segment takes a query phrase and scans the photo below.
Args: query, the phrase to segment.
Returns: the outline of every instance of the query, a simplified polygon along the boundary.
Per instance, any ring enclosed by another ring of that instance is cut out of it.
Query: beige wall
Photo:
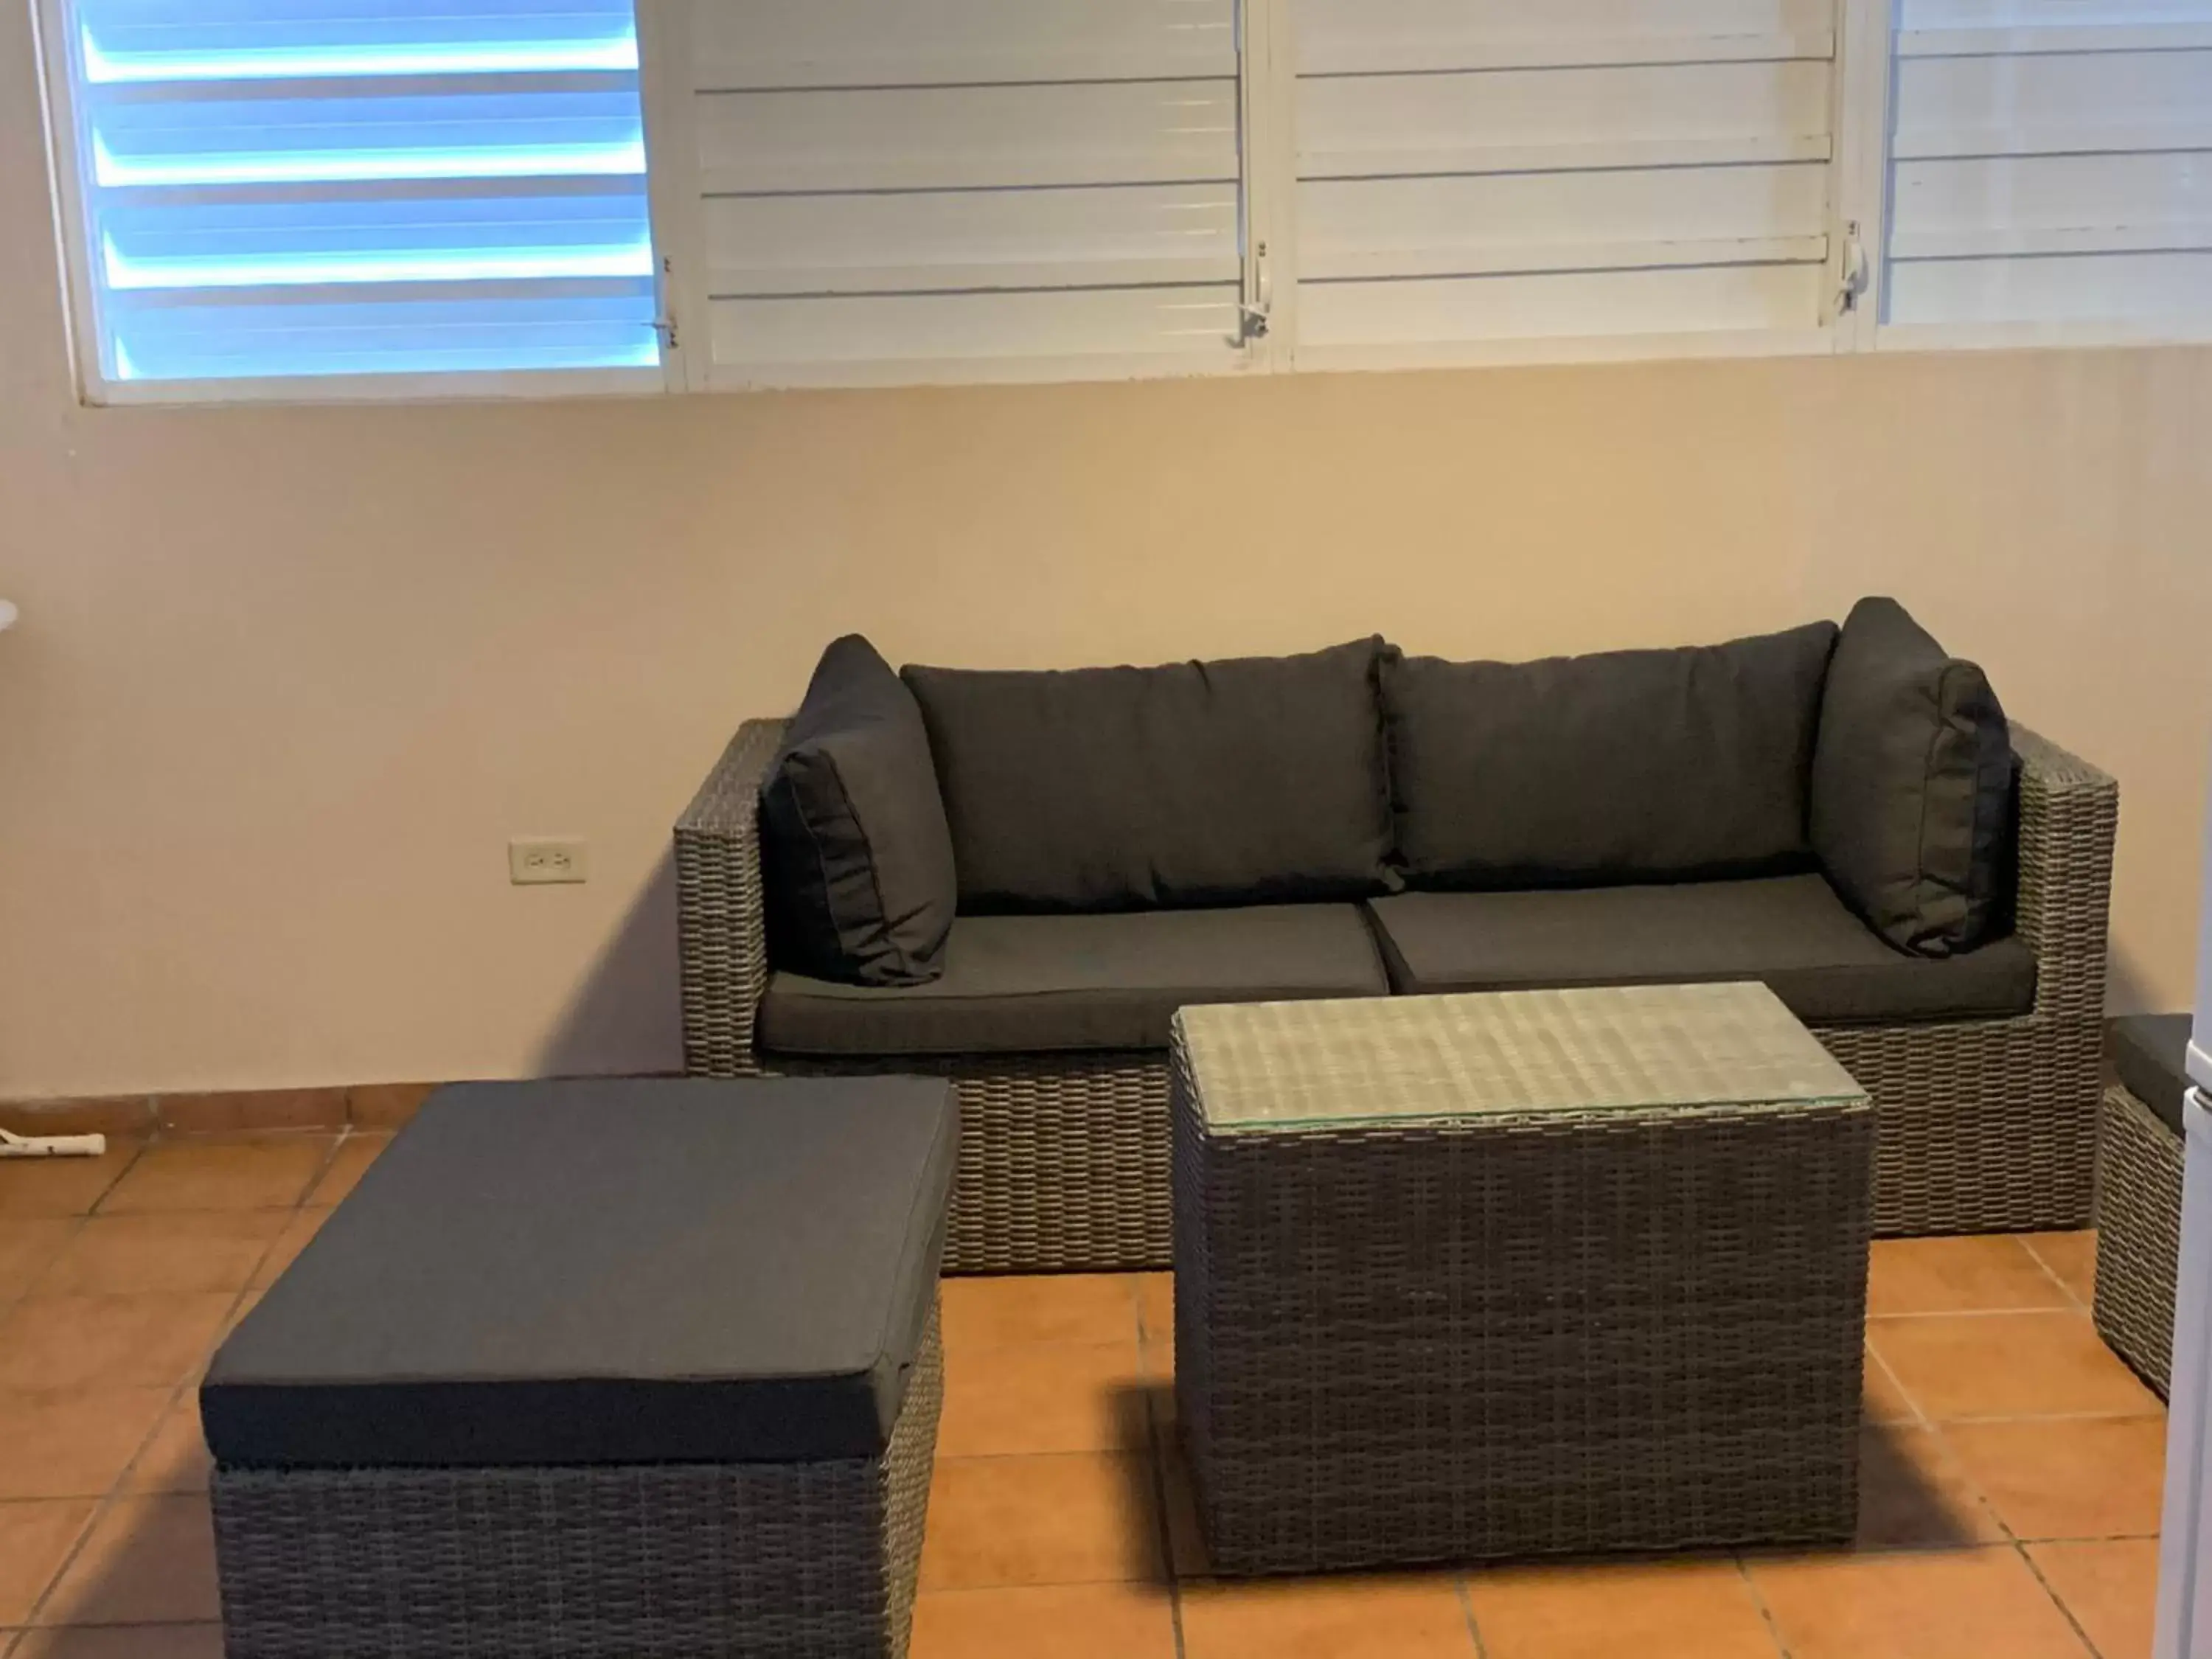
[[[1503,655],[1706,639],[1839,613],[1862,591],[1895,591],[1956,649],[1982,658],[2013,712],[2118,771],[2125,786],[2115,991],[2127,1006],[2185,998],[2212,691],[2191,657],[2211,634],[2212,354],[2186,352],[1728,363],[1219,383],[421,408],[88,411],[70,398],[22,9],[0,12],[0,588],[26,615],[0,642],[0,1097],[661,1066],[676,1056],[666,827],[739,717],[789,705],[825,637],[860,628],[896,659],[1038,665],[1303,647],[1377,630],[1414,649]],[[588,887],[516,890],[504,877],[509,836],[587,835],[596,865]]]

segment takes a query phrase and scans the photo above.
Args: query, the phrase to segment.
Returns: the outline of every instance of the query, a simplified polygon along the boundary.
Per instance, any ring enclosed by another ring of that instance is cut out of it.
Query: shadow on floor
[[[1850,1544],[1780,1548],[1774,1553],[1847,1555],[1862,1551],[1972,1549],[2002,1539],[1978,1494],[1960,1477],[1945,1478],[1945,1453],[1929,1431],[1912,1425],[1868,1425],[1860,1432],[1860,1495],[1858,1535]],[[1117,1413],[1146,1412],[1152,1429],[1151,1471],[1130,1470],[1132,1482],[1151,1479],[1152,1492],[1131,1492],[1133,1512],[1158,1503],[1164,1549],[1173,1571],[1181,1576],[1202,1576],[1210,1571],[1197,1493],[1176,1432],[1172,1386],[1161,1384],[1121,1390]],[[1686,1552],[1686,1556],[1729,1558],[1725,1550]],[[1502,1562],[1469,1565],[1507,1566]],[[1124,1443],[1144,1443],[1133,1436]]]
[[[222,1650],[212,1622],[217,1616],[212,1548],[204,1497],[180,1495],[118,1499],[42,1614],[48,1621],[166,1625],[158,1659],[215,1659]],[[1929,1431],[1911,1425],[1869,1425],[1862,1434],[1862,1549],[1967,1547],[1988,1540],[1987,1520],[1974,1493],[1933,1460]],[[1122,1444],[1149,1448],[1149,1455],[1120,1460],[1130,1485],[1122,1512],[1153,1532],[1161,1585],[1210,1573],[1194,1496],[1176,1436],[1172,1387],[1158,1382],[1116,1389],[1113,1404]]]
[[[1992,1541],[1993,1522],[1976,1493],[1960,1479],[1946,1483],[1939,1461],[1950,1456],[1929,1430],[1903,1424],[1866,1425],[1861,1431],[1859,1548],[1959,1548]]]

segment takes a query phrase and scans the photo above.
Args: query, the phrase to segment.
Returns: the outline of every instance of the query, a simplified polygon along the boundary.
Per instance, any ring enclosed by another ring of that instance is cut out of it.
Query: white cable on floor
[[[100,1134],[34,1137],[20,1136],[0,1128],[0,1158],[27,1158],[102,1155],[106,1150],[106,1138]]]

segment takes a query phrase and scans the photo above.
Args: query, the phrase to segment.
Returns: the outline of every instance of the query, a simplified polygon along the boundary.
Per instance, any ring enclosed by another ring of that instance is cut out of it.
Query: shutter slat
[[[704,269],[693,291],[709,310],[710,385],[833,384],[1023,376],[1030,364],[1048,374],[1206,372],[1241,363],[1242,230],[1239,58],[1232,0],[686,0],[681,33],[690,98],[687,199]]]
[[[2192,333],[2212,319],[2212,0],[1909,0],[1899,19],[1883,323],[1903,330],[2031,331],[2108,325],[2130,336],[2154,327]]]
[[[696,90],[852,88],[1232,76],[1238,71],[1234,9],[1226,0],[730,0],[696,9],[690,39]]]
[[[1801,325],[1816,303],[1822,275],[1817,269],[1786,264],[1637,270],[1455,279],[1312,284],[1301,295],[1302,342],[1317,349],[1428,345],[1442,348],[1500,340],[1790,330]]]
[[[628,0],[78,0],[73,15],[88,249],[106,374],[121,381],[637,368],[658,363],[657,300],[634,23]]]
[[[1234,179],[1237,174],[1236,88],[1232,81],[908,90],[709,94],[696,100],[702,185],[708,194],[1111,185]]]
[[[811,370],[839,365],[1007,361],[1031,357],[1201,358],[1232,348],[1237,325],[1238,289],[1233,284],[1194,287],[1049,289],[1013,293],[717,301],[714,307],[716,357],[741,379],[805,380]]]
[[[1431,341],[1446,356],[1491,342],[1807,333],[1823,325],[1829,260],[1837,8],[1832,0],[1688,0],[1665,7],[1626,0],[1297,0],[1301,362],[1362,349],[1395,355]]]
[[[1234,185],[1170,185],[1115,188],[737,198],[708,203],[706,246],[713,294],[848,293],[1036,287],[1063,283],[1072,267],[1101,285],[1239,280],[1238,196]]]

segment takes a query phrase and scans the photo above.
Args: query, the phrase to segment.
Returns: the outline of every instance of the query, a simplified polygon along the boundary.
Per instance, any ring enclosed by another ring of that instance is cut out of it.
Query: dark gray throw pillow
[[[978,672],[910,666],[902,672],[922,708],[951,827],[963,911],[1070,912],[1359,897],[1387,890],[1390,828],[1376,678],[1385,648],[1379,637],[1301,656],[1054,672]]]
[[[2006,716],[1979,667],[1952,657],[1893,599],[1873,597],[1855,606],[1838,643],[1825,694],[1813,775],[1810,823],[1814,848],[1838,891],[1877,933],[1901,949],[1937,957],[1972,948],[1990,933],[2002,908],[2013,810],[2013,760]]]
[[[778,965],[814,978],[872,986],[916,985],[938,978],[956,907],[957,886],[950,833],[921,716],[907,687],[866,638],[849,635],[827,648],[762,787],[763,851],[771,955]]]
[[[1822,682],[1838,630],[1828,622],[1712,647],[1620,652],[1516,664],[1408,658],[1386,672],[1385,685],[1399,850],[1407,884],[1417,888],[1503,889],[1670,880],[1810,869],[1806,804]]]

